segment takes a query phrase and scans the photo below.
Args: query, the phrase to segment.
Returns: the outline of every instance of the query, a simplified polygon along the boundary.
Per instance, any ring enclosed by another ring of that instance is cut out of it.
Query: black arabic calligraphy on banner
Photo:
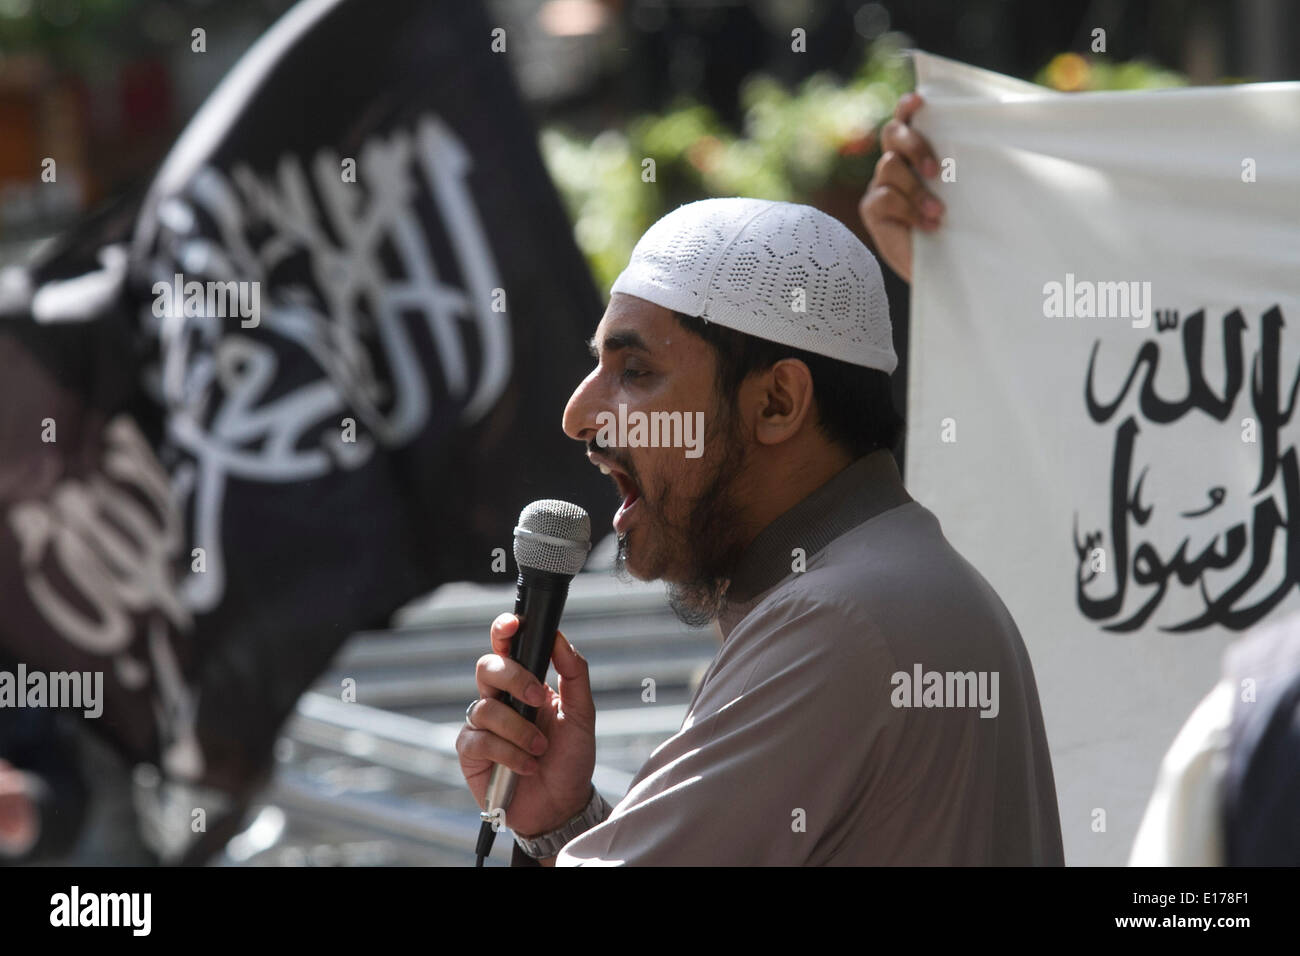
[[[1075,515],[1074,546],[1077,562],[1077,605],[1084,615],[1110,631],[1129,632],[1153,622],[1163,631],[1187,632],[1219,625],[1236,631],[1251,627],[1285,599],[1300,578],[1300,532],[1290,516],[1300,513],[1300,474],[1293,434],[1288,432],[1300,386],[1300,370],[1282,369],[1283,310],[1276,304],[1263,313],[1257,324],[1258,344],[1248,358],[1244,341],[1251,330],[1240,309],[1229,312],[1222,320],[1222,371],[1206,376],[1204,310],[1186,317],[1179,338],[1188,386],[1182,394],[1162,394],[1156,385],[1157,371],[1173,345],[1174,334],[1148,339],[1140,346],[1119,388],[1101,396],[1097,383],[1100,340],[1093,343],[1083,397],[1093,423],[1115,427],[1111,461],[1109,530],[1079,531],[1079,514]],[[1191,480],[1193,500],[1162,498],[1143,485],[1160,464],[1143,445],[1188,417],[1200,414],[1222,424],[1222,444],[1198,446],[1194,454],[1209,458],[1248,449],[1257,470],[1254,486],[1237,488],[1217,483],[1201,489]],[[1175,587],[1190,591],[1193,613],[1156,615],[1162,603]],[[1182,519],[1186,531],[1175,541],[1157,533],[1153,516]],[[1178,314],[1157,312],[1157,329],[1177,334]],[[1231,525],[1229,501],[1240,509],[1248,500],[1250,509]],[[1137,413],[1119,415],[1127,400]]]

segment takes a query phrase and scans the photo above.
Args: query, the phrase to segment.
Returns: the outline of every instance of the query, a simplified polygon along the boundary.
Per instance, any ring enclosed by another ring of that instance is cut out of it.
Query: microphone
[[[571,578],[581,569],[591,548],[591,519],[582,507],[563,501],[545,498],[525,506],[514,531],[513,551],[518,569],[515,614],[521,619],[512,643],[511,656],[544,684]],[[476,848],[476,866],[482,866],[492,847],[496,828],[513,798],[518,775],[498,763],[490,775]],[[530,722],[535,722],[537,709],[503,691],[496,696]]]

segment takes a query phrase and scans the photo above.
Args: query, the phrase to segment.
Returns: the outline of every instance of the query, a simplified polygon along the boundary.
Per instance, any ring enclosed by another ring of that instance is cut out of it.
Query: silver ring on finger
[[[480,728],[472,722],[470,715],[473,709],[481,700],[481,698],[477,698],[469,704],[465,712],[465,724],[472,729],[479,730]]]

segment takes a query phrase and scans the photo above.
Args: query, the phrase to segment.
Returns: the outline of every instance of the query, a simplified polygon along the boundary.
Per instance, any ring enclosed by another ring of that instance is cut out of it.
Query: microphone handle
[[[521,568],[517,581],[517,591],[514,612],[521,620],[511,647],[511,659],[520,663],[536,678],[544,684],[552,653],[557,630],[563,612],[571,577],[538,570]],[[514,772],[498,764],[493,768],[485,796],[486,809],[482,815],[484,819],[495,818],[498,811],[505,812],[512,800],[517,778]],[[538,708],[516,699],[503,690],[496,696],[530,722],[535,723]]]

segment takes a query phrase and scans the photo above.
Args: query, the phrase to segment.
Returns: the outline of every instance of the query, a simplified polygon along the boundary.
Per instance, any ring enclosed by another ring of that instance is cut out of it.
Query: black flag
[[[591,366],[584,343],[602,308],[538,153],[533,130],[478,5],[448,0],[311,0],[296,5],[241,59],[182,134],[147,189],[83,224],[32,268],[5,273],[0,294],[0,648],[32,669],[103,671],[105,707],[98,724],[130,760],[156,763],[166,777],[229,793],[236,809],[266,773],[276,731],[344,638],[357,629],[381,626],[399,604],[446,581],[511,581],[511,528],[524,503],[558,496],[587,506],[598,528],[608,528],[608,486],[559,427],[565,399]],[[215,849],[213,835],[190,859]]]

